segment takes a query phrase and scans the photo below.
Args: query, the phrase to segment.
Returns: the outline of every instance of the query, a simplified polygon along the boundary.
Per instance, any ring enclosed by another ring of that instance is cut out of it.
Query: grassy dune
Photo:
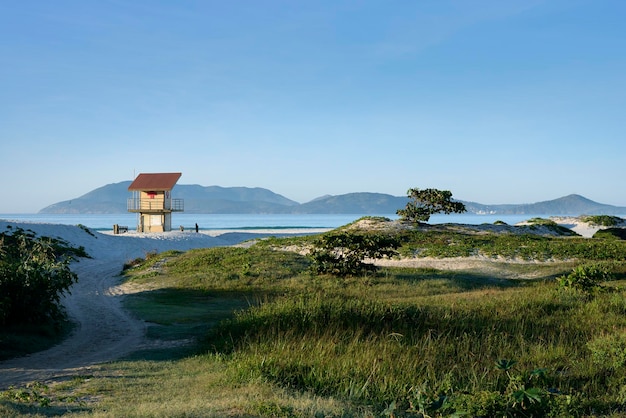
[[[250,248],[218,248],[161,254],[127,270],[128,281],[145,290],[126,296],[126,306],[150,323],[148,334],[153,344],[126,360],[104,365],[66,382],[15,389],[0,394],[0,416],[43,416],[148,417],[228,416],[257,417],[480,416],[622,416],[626,399],[626,294],[623,290],[625,243],[618,240],[517,236],[467,236],[460,232],[432,232],[430,236],[411,233],[404,237],[403,253],[425,253],[431,256],[450,256],[451,246],[494,255],[525,258],[538,253],[550,263],[502,266],[535,278],[510,280],[492,272],[396,268],[384,268],[373,276],[344,278],[311,275],[307,257],[277,248],[305,244],[311,240],[270,240]],[[555,279],[585,261],[603,262],[612,270],[614,280],[603,284],[603,291],[583,292],[560,288]]]

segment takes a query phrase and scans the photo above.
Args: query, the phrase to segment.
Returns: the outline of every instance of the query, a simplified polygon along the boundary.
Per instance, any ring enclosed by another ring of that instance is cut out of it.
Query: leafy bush
[[[322,274],[330,274],[338,276],[344,276],[365,274],[376,270],[376,265],[365,263],[365,259],[373,259],[393,256],[397,254],[396,250],[400,244],[396,238],[390,235],[369,233],[359,234],[344,232],[322,235],[311,254],[313,262],[312,268],[315,273]]]
[[[608,228],[602,229],[597,231],[593,236],[593,238],[613,239],[622,240],[626,240],[626,228]]]
[[[603,368],[610,370],[617,370],[623,368],[626,364],[626,334],[623,332],[619,332],[613,334],[603,335],[587,343],[587,346],[591,352],[592,359],[595,364]]]
[[[593,264],[585,264],[575,267],[570,274],[561,276],[557,278],[560,287],[567,289],[571,289],[583,292],[589,294],[595,293],[602,289],[601,283],[607,281],[612,280],[613,276],[606,264],[595,263]]]
[[[582,218],[582,221],[586,222],[592,225],[595,225],[609,227],[615,226],[621,224],[624,220],[621,218],[616,216],[602,215],[595,215],[591,216],[586,216]]]
[[[540,226],[546,228],[555,232],[560,235],[578,235],[570,229],[563,226],[559,225],[554,221],[550,219],[541,218],[537,217],[531,219],[527,221],[533,229]]]
[[[539,217],[535,217],[537,218],[532,218],[527,221],[529,224],[534,225],[553,226],[558,224],[554,221],[550,219],[541,218]]]
[[[68,290],[77,279],[77,275],[70,270],[69,264],[74,254],[84,252],[71,247],[65,242],[45,237],[36,237],[34,233],[19,228],[14,231],[7,231],[0,234],[0,325],[14,324],[33,323],[59,318],[61,314],[59,304],[61,295]]]

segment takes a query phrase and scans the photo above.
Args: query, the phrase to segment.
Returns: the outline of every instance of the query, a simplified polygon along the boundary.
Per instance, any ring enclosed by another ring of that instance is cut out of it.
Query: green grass
[[[421,416],[445,416],[463,411],[473,416],[622,416],[626,399],[626,294],[624,288],[623,246],[607,240],[513,236],[467,236],[457,233],[424,234],[411,233],[404,246],[411,249],[463,247],[508,258],[511,250],[520,257],[522,245],[554,262],[542,264],[504,264],[501,273],[473,271],[441,271],[429,269],[388,268],[375,275],[340,279],[329,276],[311,276],[307,257],[275,249],[282,241],[274,239],[251,248],[216,248],[164,254],[127,270],[128,279],[147,289],[126,298],[126,305],[150,324],[148,334],[153,341],[195,340],[191,346],[139,352],[124,361],[99,366],[91,375],[41,389],[27,389],[21,400],[15,390],[0,395],[0,416],[57,416],[64,407],[75,416],[115,417],[225,416],[310,417]],[[617,274],[618,281],[604,284],[611,289],[592,296],[559,288],[554,278],[581,262],[605,260]],[[532,280],[507,280],[512,275],[540,277]],[[310,240],[289,240],[289,245],[307,245]],[[41,397],[47,398],[48,407],[41,406]]]
[[[158,342],[154,348],[150,348],[134,354],[129,358],[152,359],[181,357],[199,352],[196,341],[204,337],[210,329],[223,320],[232,316],[235,311],[247,308],[249,304],[249,300],[229,294],[222,296],[216,296],[203,291],[191,289],[174,289],[170,288],[153,290],[127,296],[124,302],[126,308],[132,311],[147,323],[147,337],[151,340]]]
[[[475,394],[486,391],[503,395],[506,391],[505,379],[493,365],[500,358],[516,359],[522,371],[543,368],[551,370],[549,388],[556,387],[564,394],[583,397],[579,405],[582,409],[586,402],[596,401],[609,410],[617,406],[624,367],[607,376],[604,369],[591,361],[588,343],[626,325],[623,294],[611,295],[606,300],[589,302],[570,295],[559,295],[552,284],[541,284],[511,288],[494,287],[422,297],[412,302],[392,303],[375,298],[318,295],[281,299],[241,313],[234,319],[223,324],[211,334],[215,352],[230,354],[240,369],[243,364],[246,375],[260,376],[280,386],[294,388],[321,396],[343,396],[357,404],[365,404],[381,410],[392,401],[406,409],[410,407],[413,388],[425,385],[429,391],[451,395],[456,392]]]
[[[435,230],[416,231],[404,233],[402,237],[404,244],[400,251],[403,256],[432,257],[466,257],[476,255],[481,255],[486,257],[543,261],[552,260],[594,260],[626,261],[626,242],[617,240],[591,239],[579,237],[552,237],[533,234],[480,234],[469,231],[462,232],[434,229]]]
[[[625,221],[621,218],[616,216],[604,215],[591,215],[582,217],[582,221],[595,225],[609,227],[616,226]]]
[[[73,327],[72,323],[68,321],[51,320],[47,323],[7,326],[0,328],[0,361],[29,354],[47,349],[63,340],[71,331]]]

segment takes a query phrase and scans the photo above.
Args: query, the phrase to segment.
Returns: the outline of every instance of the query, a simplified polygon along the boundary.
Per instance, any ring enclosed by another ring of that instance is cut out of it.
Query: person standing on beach
[[[195,230],[197,234],[199,232],[199,228],[197,222],[195,225]]]

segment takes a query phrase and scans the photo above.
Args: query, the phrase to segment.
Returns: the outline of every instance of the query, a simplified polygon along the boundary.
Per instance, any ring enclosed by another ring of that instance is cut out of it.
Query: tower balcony
[[[129,212],[152,213],[179,212],[184,212],[184,199],[151,199],[129,198],[127,201],[127,209]]]

